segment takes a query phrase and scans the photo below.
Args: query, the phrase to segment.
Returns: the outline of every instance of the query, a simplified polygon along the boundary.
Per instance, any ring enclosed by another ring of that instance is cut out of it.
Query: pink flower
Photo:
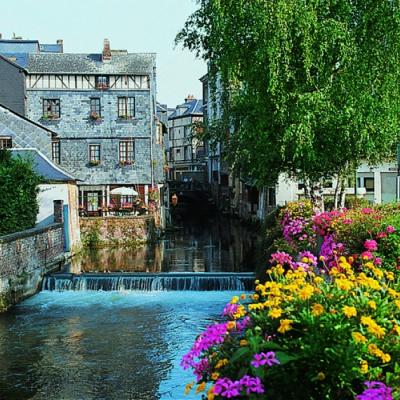
[[[387,237],[387,233],[385,232],[379,232],[376,237],[377,237],[377,239],[385,238]]]
[[[386,230],[387,234],[388,232],[389,234],[394,232],[395,230],[396,232],[396,228],[394,226],[390,225],[388,226],[387,226]]]
[[[361,212],[364,214],[369,214],[373,213],[373,209],[366,207],[368,208],[362,208]]]
[[[364,244],[364,248],[369,251],[373,251],[377,250],[378,246],[377,247],[377,242],[374,240],[365,240]]]

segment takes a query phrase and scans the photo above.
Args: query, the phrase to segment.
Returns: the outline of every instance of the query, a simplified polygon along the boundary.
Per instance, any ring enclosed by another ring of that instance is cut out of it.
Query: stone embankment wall
[[[113,216],[89,218],[81,218],[80,223],[82,243],[86,246],[92,247],[115,246],[122,245],[133,246],[142,244],[156,239],[158,230],[156,227],[154,216],[151,215],[147,216],[136,216],[113,217]]]
[[[64,244],[63,225],[58,223],[42,228],[36,228],[15,233],[10,235],[0,236],[0,311],[4,311],[16,304],[23,299],[36,293],[39,288],[44,274],[57,267],[64,258]]]

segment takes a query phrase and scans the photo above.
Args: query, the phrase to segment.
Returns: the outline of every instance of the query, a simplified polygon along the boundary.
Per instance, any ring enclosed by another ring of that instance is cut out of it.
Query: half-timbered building
[[[29,54],[24,68],[26,116],[30,119],[50,128],[58,134],[58,140],[53,142],[53,159],[79,179],[79,199],[81,207],[90,215],[100,214],[109,207],[112,201],[110,192],[120,186],[130,187],[140,194],[144,201],[148,201],[148,194],[151,188],[161,189],[163,181],[163,153],[162,144],[157,139],[156,118],[156,86],[155,53],[129,53],[125,51],[111,51],[109,41],[105,40],[102,54],[40,53]]]

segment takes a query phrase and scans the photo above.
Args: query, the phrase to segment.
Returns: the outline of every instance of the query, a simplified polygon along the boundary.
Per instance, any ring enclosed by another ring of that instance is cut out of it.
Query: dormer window
[[[107,76],[97,76],[96,79],[96,88],[101,90],[108,89],[109,87],[109,77]]]

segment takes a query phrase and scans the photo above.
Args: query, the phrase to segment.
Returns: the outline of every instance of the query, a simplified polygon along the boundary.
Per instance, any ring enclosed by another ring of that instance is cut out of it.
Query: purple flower
[[[392,400],[391,388],[386,386],[384,383],[375,381],[368,381],[364,383],[367,388],[365,391],[356,397],[356,400]]]
[[[251,363],[251,365],[255,367],[255,368],[259,368],[260,366],[267,365],[270,367],[274,365],[275,364],[280,364],[279,360],[276,357],[275,352],[271,351],[266,353],[262,352],[257,354],[254,354],[253,359]]]
[[[231,398],[239,396],[244,389],[246,391],[246,395],[250,395],[252,393],[257,393],[261,394],[264,393],[264,387],[262,383],[260,378],[256,377],[252,377],[248,375],[245,375],[239,380],[232,381],[231,379],[225,377],[217,379],[214,386],[213,391],[214,394],[222,397]]]
[[[318,265],[317,264],[317,257],[313,255],[310,251],[302,251],[304,252],[300,252],[298,258],[299,261],[302,261],[303,258],[306,258],[310,261],[308,262],[314,266]]]
[[[227,316],[231,318],[233,318],[234,314],[236,314],[238,310],[239,306],[238,304],[234,304],[228,303],[225,307],[223,311],[222,316]]]
[[[372,240],[365,240],[364,244],[364,248],[369,251],[373,251],[377,250],[378,246],[376,241],[371,239]]]
[[[261,394],[264,393],[264,387],[259,377],[252,377],[248,375],[244,375],[240,380],[239,382],[241,386],[241,387],[246,389],[246,394],[249,395],[252,393],[257,393]]]

